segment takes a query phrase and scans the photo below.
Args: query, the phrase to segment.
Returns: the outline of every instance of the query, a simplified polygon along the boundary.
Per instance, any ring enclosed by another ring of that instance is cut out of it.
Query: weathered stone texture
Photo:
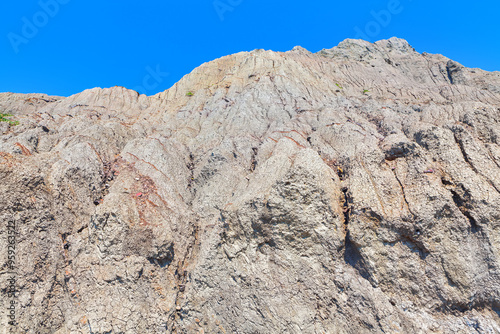
[[[286,53],[258,50],[235,54],[201,65],[167,91],[149,97],[124,88],[91,89],[67,98],[33,94],[0,94],[0,112],[13,114],[19,125],[0,124],[0,333],[7,331],[7,222],[17,225],[18,333],[495,333],[500,333],[500,73],[467,68],[441,55],[419,54],[404,40],[393,38],[373,43],[348,39],[335,48],[313,54],[299,46]]]

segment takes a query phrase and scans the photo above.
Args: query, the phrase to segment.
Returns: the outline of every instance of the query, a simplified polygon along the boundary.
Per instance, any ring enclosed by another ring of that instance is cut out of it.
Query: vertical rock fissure
[[[351,239],[350,232],[348,228],[346,228],[346,231],[344,247],[344,262],[349,265],[357,271],[361,276],[367,280],[374,286],[373,281],[370,274],[368,270],[364,259],[360,252],[359,248],[357,247]]]
[[[446,66],[448,80],[449,80],[451,84],[454,84],[454,82],[451,71],[452,71],[448,65],[447,68]]]
[[[253,172],[255,169],[257,165],[257,162],[256,157],[258,153],[258,149],[257,147],[253,147],[252,150],[251,163],[250,167],[250,171]]]
[[[350,214],[350,208],[349,203],[353,202],[349,194],[349,189],[346,187],[341,188],[343,195],[342,211],[343,209],[344,224],[346,227],[347,230],[347,225],[349,224]]]
[[[470,195],[463,185],[456,185],[452,182],[443,177],[442,176],[441,181],[444,187],[451,193],[453,202],[465,218],[469,221],[471,232],[475,233],[479,231],[480,227],[477,222],[475,218],[471,215],[470,210],[471,205],[470,202],[471,200]],[[462,193],[463,195],[459,194]]]
[[[495,189],[496,192],[500,193],[500,189],[492,182],[492,180],[480,173],[470,160],[469,155],[467,154],[462,140],[460,139],[455,135],[455,140],[460,149],[460,150],[465,162],[468,164],[475,173],[483,177],[488,182],[491,187]]]
[[[458,138],[457,134],[454,134],[454,138],[460,150],[465,162],[467,163],[476,174],[479,174],[478,170],[476,168],[472,163],[470,160],[468,155],[465,149],[463,142],[460,138]]]
[[[394,176],[398,183],[400,187],[403,199],[410,214],[413,220],[416,217],[410,208],[409,203],[406,196],[405,192],[404,187],[401,181],[394,170],[393,171]]]
[[[468,207],[467,209],[468,204],[455,190],[451,189],[450,190],[452,197],[453,201],[461,213],[466,217],[470,224],[471,230],[472,233],[476,233],[479,231],[479,227],[477,222],[474,217],[470,214]]]
[[[343,186],[341,189],[342,194],[341,205],[343,214],[345,234],[344,241],[344,262],[352,267],[364,278],[374,285],[364,259],[361,254],[360,251],[351,238],[351,234],[349,229],[349,225],[351,221],[353,199],[347,186]],[[347,177],[347,172],[341,167],[337,165],[337,174],[341,182],[345,182]]]
[[[192,153],[190,153],[189,156],[189,162],[188,162],[186,167],[187,167],[189,171],[189,175],[190,179],[189,179],[187,187],[190,189],[192,189],[192,187],[194,180],[194,170],[195,166],[194,161],[194,157]],[[196,190],[195,188],[193,191],[195,192]]]
[[[188,281],[189,273],[187,268],[191,261],[194,257],[196,252],[196,248],[198,244],[198,238],[199,226],[195,225],[192,230],[191,239],[186,249],[185,255],[183,259],[179,260],[177,269],[176,269],[174,278],[177,289],[174,302],[175,308],[170,314],[167,318],[168,320],[166,325],[167,329],[172,332],[176,332],[176,323],[178,320],[182,320],[182,306],[181,304],[185,293],[186,285]]]
[[[451,193],[453,202],[462,214],[469,222],[471,228],[471,232],[475,233],[479,231],[480,227],[477,222],[475,218],[471,215],[470,210],[471,205],[470,202],[471,200],[470,195],[463,185],[456,185],[452,182],[443,177],[442,176],[441,181],[444,187]],[[460,195],[461,192],[464,195]]]

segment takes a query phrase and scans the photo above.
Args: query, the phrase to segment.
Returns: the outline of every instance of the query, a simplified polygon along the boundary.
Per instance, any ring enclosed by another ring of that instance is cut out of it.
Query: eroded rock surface
[[[149,97],[121,87],[88,90],[67,98],[33,94],[0,94],[0,112],[13,114],[19,125],[0,124],[0,265],[0,328],[8,329],[7,223],[17,227],[17,333],[480,333],[500,333],[500,73],[467,68],[443,56],[417,53],[405,40],[394,38],[373,43],[348,39],[335,48],[313,54],[299,47],[284,53],[259,50],[238,53],[202,65],[165,92]]]

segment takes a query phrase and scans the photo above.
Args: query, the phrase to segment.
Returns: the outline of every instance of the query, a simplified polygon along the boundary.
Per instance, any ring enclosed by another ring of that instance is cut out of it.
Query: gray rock
[[[21,123],[15,126],[1,124],[0,149],[0,328],[8,328],[8,305],[15,299],[18,333],[500,333],[500,73],[469,69],[441,55],[419,54],[404,40],[393,38],[372,44],[361,40],[346,40],[334,48],[313,54],[299,46],[286,53],[260,50],[237,53],[199,66],[166,91],[150,97],[122,87],[91,89],[66,98],[34,94],[0,94],[0,109]],[[8,297],[8,225],[16,225],[16,298]]]

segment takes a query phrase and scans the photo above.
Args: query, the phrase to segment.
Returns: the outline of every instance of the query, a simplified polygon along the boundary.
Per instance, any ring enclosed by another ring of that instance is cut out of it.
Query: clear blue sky
[[[89,88],[119,86],[141,90],[149,95],[165,90],[200,64],[228,54],[260,48],[284,52],[298,44],[313,52],[333,47],[346,38],[365,36],[371,41],[397,36],[408,40],[419,52],[440,53],[469,67],[478,67],[489,71],[500,70],[500,1],[463,1],[393,0],[359,1],[313,0],[308,1],[282,0],[199,0],[192,1],[152,0],[137,1],[125,0],[19,0],[2,2],[0,14],[0,92],[40,93],[67,96]]]

